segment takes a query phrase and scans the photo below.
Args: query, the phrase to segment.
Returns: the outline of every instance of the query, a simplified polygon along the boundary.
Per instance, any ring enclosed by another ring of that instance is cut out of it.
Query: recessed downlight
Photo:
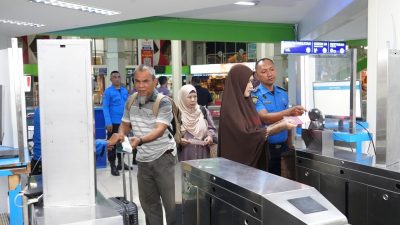
[[[258,1],[239,1],[233,4],[239,5],[246,6],[254,6],[258,4],[260,2]]]

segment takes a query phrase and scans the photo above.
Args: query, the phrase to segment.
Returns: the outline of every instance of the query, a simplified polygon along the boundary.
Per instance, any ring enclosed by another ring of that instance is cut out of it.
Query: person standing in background
[[[132,81],[132,87],[129,91],[129,96],[137,92],[137,91],[134,84],[134,79],[133,75],[131,79]]]
[[[182,161],[187,160],[209,158],[210,156],[210,145],[217,142],[216,129],[210,114],[206,107],[198,105],[197,100],[197,95],[195,87],[191,85],[183,85],[179,92],[178,99],[178,106],[182,114],[182,121],[181,130],[182,134],[181,145],[181,150],[179,153],[179,160]],[[200,144],[191,142],[191,140],[199,140],[204,142]]]
[[[170,97],[172,96],[170,90],[168,88],[168,78],[165,76],[161,76],[158,78],[158,82],[160,86],[161,87],[157,88],[157,91],[160,93]]]
[[[103,110],[107,132],[107,140],[111,137],[113,133],[117,133],[120,125],[124,110],[125,103],[128,97],[128,92],[126,88],[121,85],[121,74],[117,71],[111,71],[110,78],[112,85],[105,90],[103,97]],[[110,164],[111,172],[112,176],[119,176],[119,171],[117,171],[122,169],[122,165],[125,166],[125,169],[129,169],[128,165],[124,164],[121,158],[121,153],[116,153],[116,149],[115,147],[110,151],[108,153],[108,159]],[[116,167],[115,162],[116,158],[118,158],[118,164]]]
[[[275,85],[276,75],[276,71],[275,66],[272,60],[268,58],[264,58],[257,61],[256,66],[256,76],[260,83],[257,89],[253,94],[257,97],[256,109],[261,120],[264,124],[270,125],[281,120],[286,116],[300,116],[305,112],[305,108],[301,106],[288,107],[288,95],[285,89]],[[274,135],[270,135],[268,138],[268,144],[265,149],[270,152],[269,172],[277,175],[281,175],[281,157],[282,153],[287,151],[291,148],[293,148],[292,140],[289,134],[288,130],[284,130]]]
[[[200,78],[196,76],[193,76],[191,80],[191,84],[195,87],[197,94],[197,101],[199,105],[207,107],[208,106],[209,106],[212,101],[212,97],[208,89],[201,87]]]
[[[34,112],[34,127],[33,140],[34,144],[33,147],[33,151],[31,163],[31,174],[33,175],[37,175],[42,174],[42,169],[41,150],[41,140],[40,121],[40,109],[41,108],[37,107]]]

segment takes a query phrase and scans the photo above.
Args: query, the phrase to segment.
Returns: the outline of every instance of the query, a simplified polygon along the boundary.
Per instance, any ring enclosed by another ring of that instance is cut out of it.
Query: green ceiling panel
[[[175,40],[212,41],[237,42],[279,42],[283,40],[294,40],[295,36],[294,28],[294,24],[276,24],[268,23],[246,22],[211,20],[189,19],[162,17],[151,17],[147,18],[120,22],[80,28],[54,32],[50,34],[55,35],[89,37],[107,37],[137,39],[152,39]]]

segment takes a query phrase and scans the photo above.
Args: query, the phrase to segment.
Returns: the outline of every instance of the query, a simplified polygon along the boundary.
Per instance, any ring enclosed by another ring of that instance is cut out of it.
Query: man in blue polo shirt
[[[126,88],[121,85],[121,74],[117,71],[112,71],[110,75],[110,79],[112,83],[110,87],[105,90],[103,97],[103,110],[107,132],[107,140],[111,137],[113,133],[117,133],[120,125],[124,110],[125,103],[128,97],[128,92]],[[110,164],[111,170],[111,174],[115,176],[119,176],[119,170],[121,170],[123,165],[127,169],[128,169],[127,165],[122,162],[121,157],[121,153],[116,154],[116,149],[115,147],[110,151],[108,153],[108,159]],[[118,166],[115,165],[116,158],[118,158]]]
[[[278,86],[274,85],[276,78],[276,73],[274,64],[272,60],[268,58],[264,58],[257,61],[256,66],[256,78],[261,82],[254,94],[257,98],[256,108],[262,122],[267,125],[277,122],[283,119],[284,116],[301,116],[305,111],[304,107],[300,106],[288,107],[288,96],[286,90]],[[279,176],[281,173],[281,154],[293,146],[291,138],[288,138],[289,132],[285,129],[284,131],[268,137],[268,144],[266,148],[270,153],[270,158],[268,171]]]

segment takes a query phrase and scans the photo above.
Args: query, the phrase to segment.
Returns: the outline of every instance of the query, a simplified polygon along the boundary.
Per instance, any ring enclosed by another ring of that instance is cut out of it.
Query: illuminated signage
[[[344,42],[340,42],[318,41],[282,41],[281,44],[281,53],[284,54],[345,54],[346,52],[346,43]]]

